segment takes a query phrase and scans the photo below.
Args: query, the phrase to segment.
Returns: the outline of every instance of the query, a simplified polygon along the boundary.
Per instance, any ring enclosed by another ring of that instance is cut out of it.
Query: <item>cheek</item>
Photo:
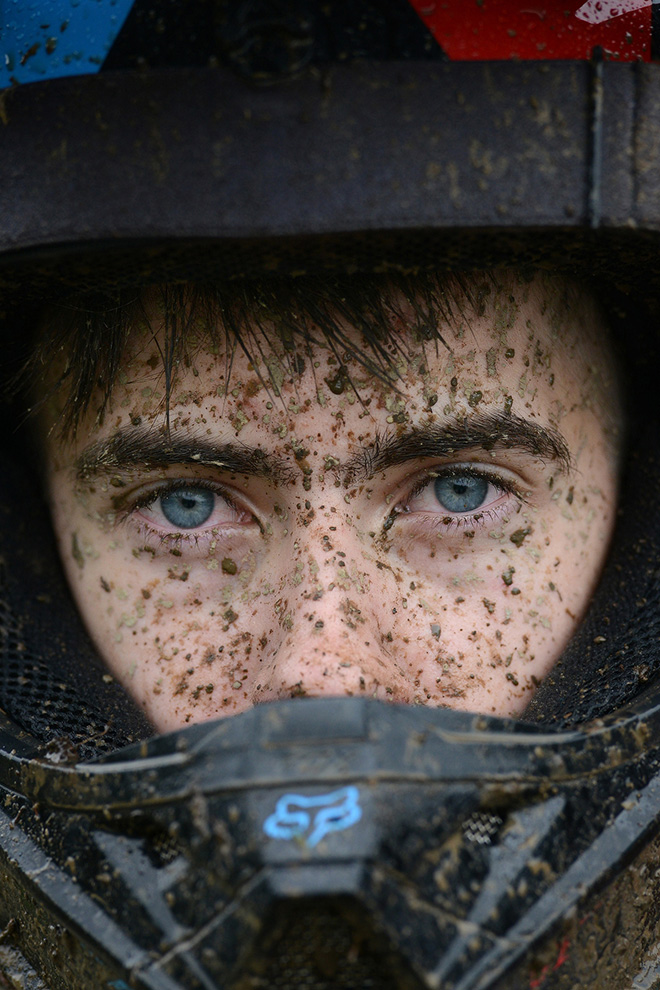
[[[110,671],[142,706],[161,731],[244,708],[241,691],[245,662],[251,651],[252,633],[245,629],[245,609],[241,606],[252,576],[253,560],[249,553],[220,558],[208,552],[203,559],[188,561],[175,548],[169,552],[138,544],[123,537],[121,532],[106,533],[98,523],[90,520],[80,502],[64,498],[53,502],[53,516],[68,582],[85,625]]]
[[[246,610],[241,598],[242,586],[232,587],[233,580],[210,575],[202,563],[183,567],[172,557],[172,565],[164,570],[162,561],[142,561],[130,566],[121,550],[102,553],[98,559],[84,563],[84,573],[74,576],[72,586],[86,625],[110,670],[140,703],[161,731],[225,713],[230,714],[245,707],[241,693],[254,638],[246,623]]]
[[[561,648],[552,628],[557,616],[553,601],[543,601],[543,579],[538,566],[539,551],[535,543],[519,548],[509,542],[508,547],[495,546],[487,555],[476,550],[466,551],[454,566],[434,555],[432,566],[402,573],[390,601],[394,607],[382,607],[380,627],[399,669],[405,669],[411,685],[411,702],[512,716],[524,709],[550,661],[556,658]]]
[[[437,538],[421,543],[392,547],[408,575],[415,576],[414,608],[396,619],[395,639],[404,644],[409,663],[413,665],[428,703],[513,716],[523,711],[537,686],[558,659],[579,624],[600,576],[612,530],[615,507],[615,492],[588,485],[560,484],[543,511],[525,507],[508,524],[488,532]],[[433,622],[437,639],[431,632]]]

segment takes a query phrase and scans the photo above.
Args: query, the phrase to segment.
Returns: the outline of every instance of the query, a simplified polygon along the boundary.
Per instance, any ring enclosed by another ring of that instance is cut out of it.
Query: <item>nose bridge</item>
[[[362,627],[370,627],[378,622],[372,608],[370,564],[361,551],[358,539],[343,535],[337,536],[337,526],[333,532],[326,528],[318,527],[305,539],[297,538],[294,555],[287,563],[282,585],[287,591],[288,609],[282,623],[285,629],[295,630],[298,643],[311,638],[312,642],[323,641],[325,649],[341,649],[342,641],[355,640]]]
[[[271,640],[269,656],[263,658],[265,668],[255,701],[300,695],[365,694],[407,700],[406,679],[392,656],[392,647],[383,633],[378,609],[383,600],[380,572],[365,553],[359,538],[338,524],[333,530],[319,526],[296,539],[294,556],[282,555],[279,588],[283,589],[276,603],[279,633]]]

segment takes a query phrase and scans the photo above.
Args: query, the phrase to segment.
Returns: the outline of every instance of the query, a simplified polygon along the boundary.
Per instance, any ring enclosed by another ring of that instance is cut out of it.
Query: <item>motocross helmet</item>
[[[0,985],[45,990],[245,990],[249,988],[493,990],[647,990],[660,984],[660,521],[658,509],[657,411],[650,379],[632,408],[620,516],[608,565],[582,626],[520,720],[346,698],[281,700],[234,717],[159,736],[103,667],[68,597],[40,499],[30,499],[21,444],[6,438],[0,501]],[[0,294],[5,340],[17,338],[39,302],[55,293],[199,278],[212,269],[237,280],[272,273],[404,270],[487,268],[505,263],[545,266],[594,278],[618,294],[622,345],[640,377],[654,368],[660,214],[660,126],[659,7],[645,0],[594,0],[557,4],[406,0],[46,0],[11,0],[2,7]]]

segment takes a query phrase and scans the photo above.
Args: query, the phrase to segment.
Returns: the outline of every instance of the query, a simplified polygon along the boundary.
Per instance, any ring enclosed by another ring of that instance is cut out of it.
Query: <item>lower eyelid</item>
[[[449,536],[456,531],[480,529],[487,531],[507,523],[515,510],[519,500],[512,497],[502,502],[477,510],[473,513],[459,514],[426,511],[422,510],[409,513],[403,512],[399,517],[406,521],[406,525],[414,527],[421,538],[441,532]]]
[[[169,524],[165,526],[137,513],[131,513],[123,520],[130,525],[134,533],[140,534],[140,539],[152,540],[161,545],[181,547],[187,552],[186,548],[206,553],[210,548],[222,554],[222,549],[225,545],[228,551],[234,552],[234,543],[244,535],[242,529],[249,528],[234,521],[225,523],[221,522],[189,529],[176,529]]]

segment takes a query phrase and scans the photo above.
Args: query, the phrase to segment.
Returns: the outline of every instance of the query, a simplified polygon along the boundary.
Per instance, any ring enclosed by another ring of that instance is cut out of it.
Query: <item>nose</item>
[[[396,645],[384,628],[387,606],[383,604],[382,572],[374,568],[375,574],[370,576],[364,560],[335,557],[325,560],[321,570],[312,575],[307,564],[302,577],[300,567],[279,585],[287,590],[275,604],[279,626],[270,638],[260,661],[258,675],[253,684],[253,703],[258,703],[292,697],[317,696],[363,696],[410,704],[414,693],[410,677],[396,655]]]

